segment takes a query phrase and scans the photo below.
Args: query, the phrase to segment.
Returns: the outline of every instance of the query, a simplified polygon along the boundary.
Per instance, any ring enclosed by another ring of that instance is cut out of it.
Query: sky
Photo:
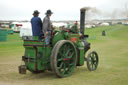
[[[38,10],[40,13],[40,17],[43,19],[45,16],[46,10],[51,9],[53,13],[52,17],[51,15],[51,20],[79,20],[80,14],[80,8],[85,7],[95,7],[101,11],[105,13],[111,13],[113,10],[118,9],[124,9],[124,7],[128,2],[128,0],[0,0],[0,20],[30,20],[32,18],[32,14],[34,10]],[[99,18],[101,18],[100,15]]]

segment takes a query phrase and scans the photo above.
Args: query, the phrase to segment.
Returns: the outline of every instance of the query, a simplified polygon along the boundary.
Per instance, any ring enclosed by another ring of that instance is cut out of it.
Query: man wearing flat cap
[[[33,14],[33,18],[31,19],[32,31],[33,36],[39,36],[39,38],[43,35],[42,28],[42,21],[40,17],[38,17],[40,12],[37,11],[39,10],[35,10]]]
[[[51,10],[47,10],[46,14],[45,12],[46,15],[43,20],[43,31],[45,39],[45,43],[47,47],[48,46],[50,45],[50,41],[52,28],[51,21],[50,22],[50,17],[53,13]]]

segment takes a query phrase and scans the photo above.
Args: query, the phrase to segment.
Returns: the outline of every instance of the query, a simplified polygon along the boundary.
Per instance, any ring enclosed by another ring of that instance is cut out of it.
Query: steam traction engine
[[[39,39],[37,36],[29,37],[25,37],[24,42],[25,53],[23,57],[22,55],[22,59],[25,63],[25,65],[23,65],[19,66],[19,72],[22,73],[26,73],[26,70],[28,70],[32,72],[33,73],[39,73],[44,71],[45,70],[53,71],[58,77],[66,77],[72,74],[73,71],[76,66],[83,66],[86,60],[87,64],[87,66],[90,71],[93,71],[97,69],[98,63],[98,54],[94,51],[90,52],[87,57],[85,56],[86,52],[90,49],[90,43],[88,43],[86,39],[88,36],[89,35],[84,35],[84,31],[85,15],[86,10],[87,9],[83,8],[80,11],[80,33],[82,34],[81,36],[78,32],[74,33],[70,31],[63,30],[59,31],[54,31],[54,35],[52,38],[50,47],[47,47],[45,44],[44,39],[40,40]]]

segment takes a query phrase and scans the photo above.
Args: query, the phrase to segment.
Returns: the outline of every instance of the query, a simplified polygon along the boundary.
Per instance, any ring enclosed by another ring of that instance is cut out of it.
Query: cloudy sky
[[[40,12],[40,17],[43,18],[47,9],[51,9],[53,12],[54,13],[51,18],[53,20],[79,20],[79,9],[82,7],[88,6],[91,7],[95,7],[101,11],[105,13],[111,13],[113,10],[118,9],[125,9],[125,5],[128,4],[128,0],[0,0],[0,20],[30,20],[32,16],[33,11],[35,10],[39,10],[41,13]]]

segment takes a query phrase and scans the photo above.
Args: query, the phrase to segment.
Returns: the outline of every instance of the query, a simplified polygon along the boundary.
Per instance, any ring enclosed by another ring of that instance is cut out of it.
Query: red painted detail
[[[70,58],[66,58],[68,59],[64,58],[63,61],[66,61],[72,59]]]
[[[22,26],[22,24],[16,24],[16,26]]]
[[[71,41],[73,42],[77,42],[77,38],[75,37],[71,37]]]
[[[63,61],[66,61],[68,59],[64,58]]]
[[[66,31],[69,32],[69,30]]]

